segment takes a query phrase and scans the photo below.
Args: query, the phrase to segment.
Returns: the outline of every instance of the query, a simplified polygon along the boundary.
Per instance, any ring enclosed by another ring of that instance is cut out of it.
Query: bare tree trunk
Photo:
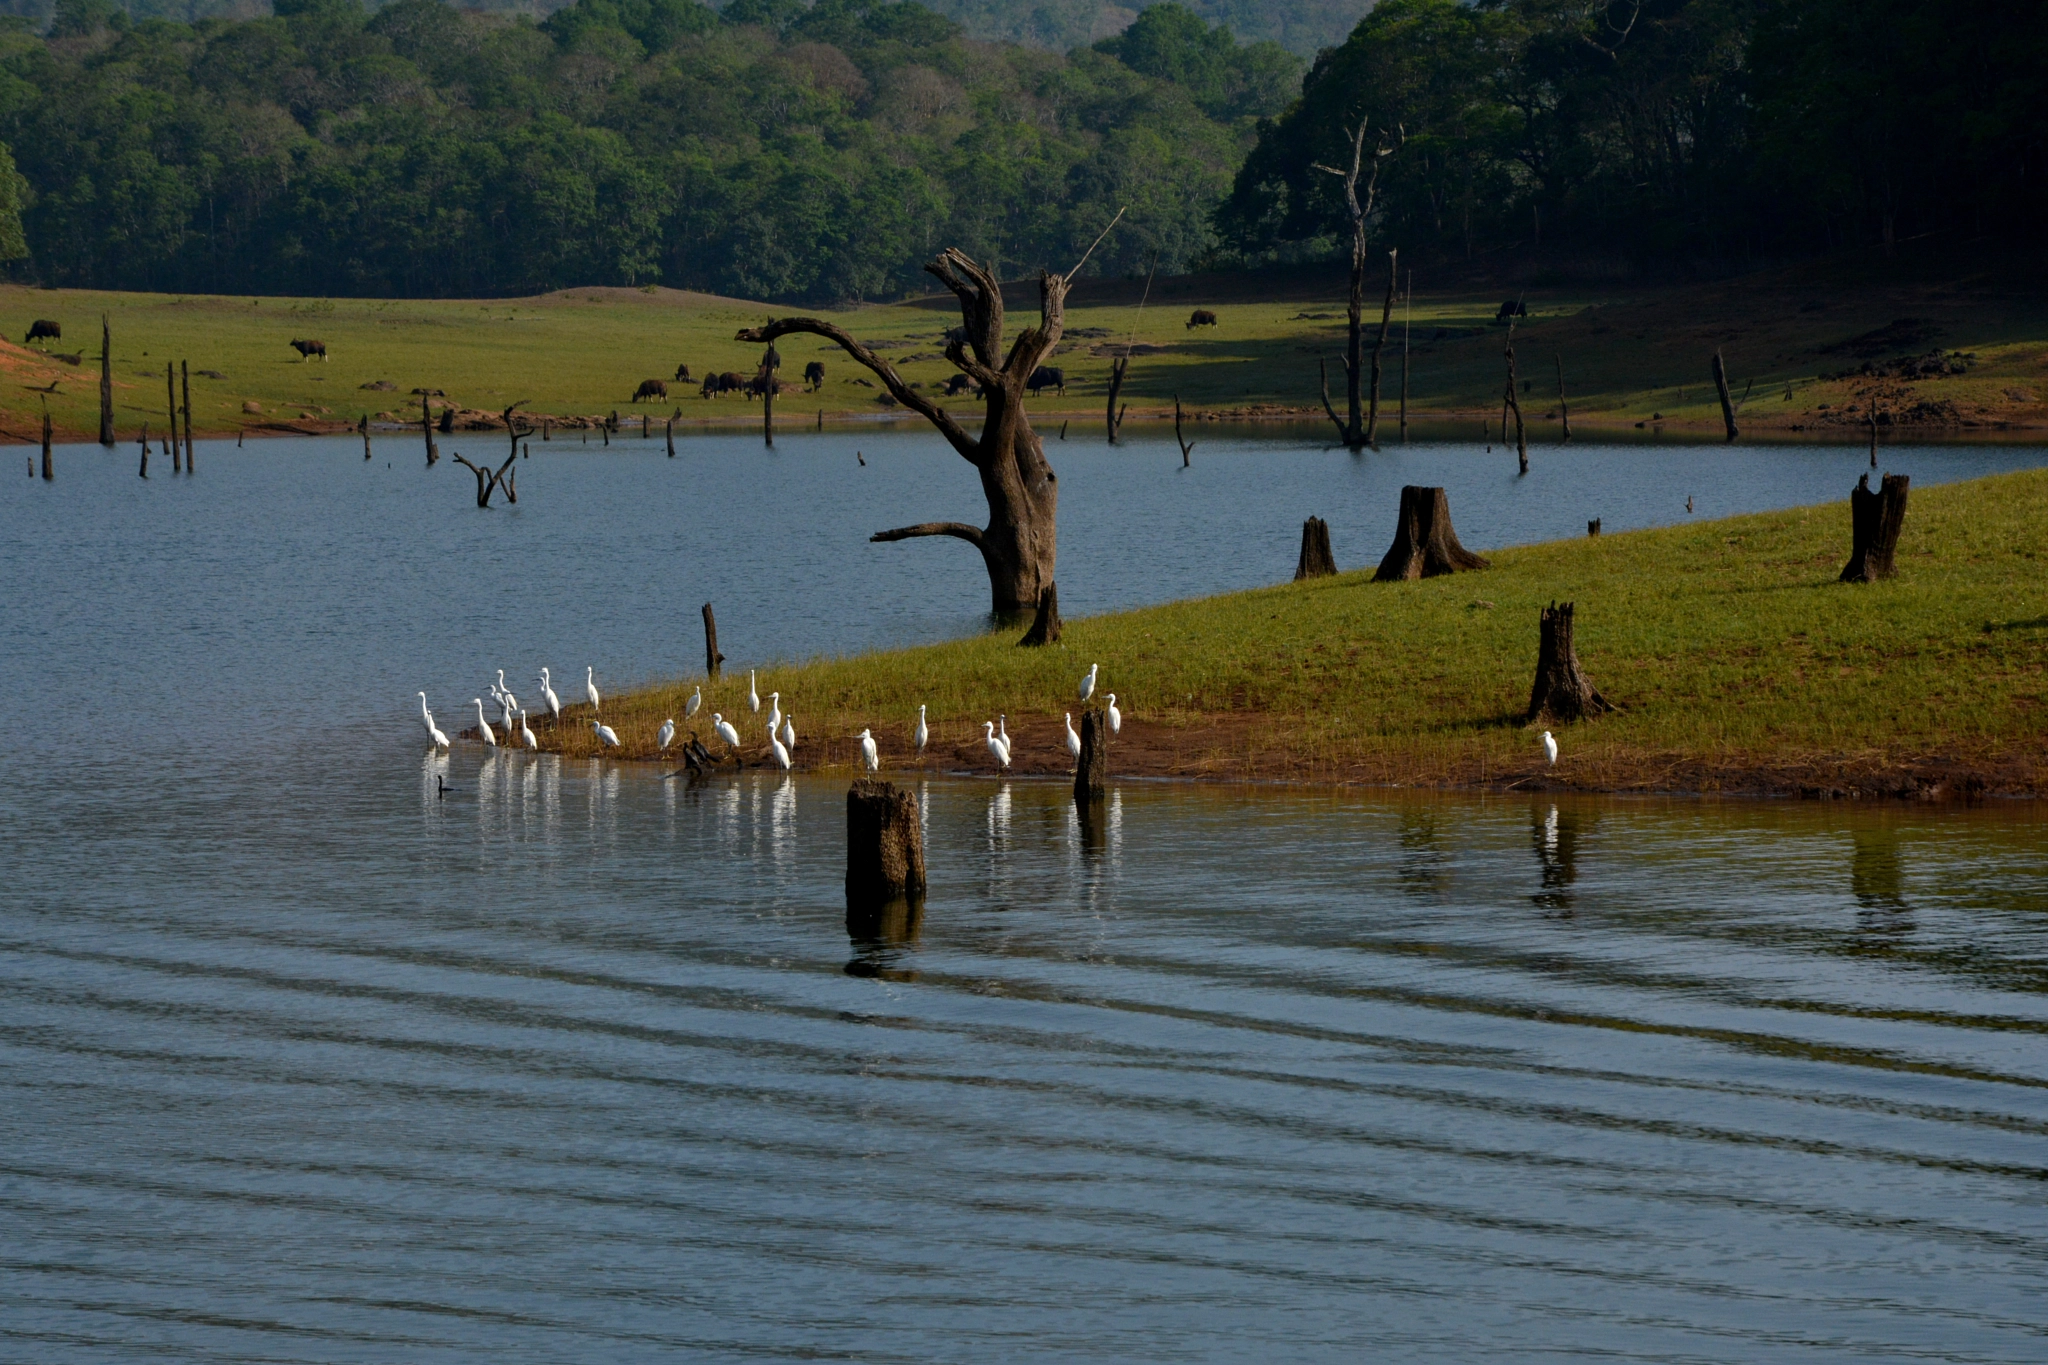
[[[41,476],[44,481],[53,481],[53,430],[46,397],[43,401],[41,428]]]
[[[853,783],[847,797],[847,867],[845,885],[851,923],[857,910],[869,914],[893,899],[921,896],[927,885],[919,807],[915,795],[888,782],[864,777]]]
[[[1352,133],[1353,153],[1349,170],[1320,165],[1314,168],[1340,177],[1344,183],[1346,206],[1351,228],[1351,264],[1348,294],[1346,364],[1347,420],[1338,423],[1342,442],[1352,450],[1362,449],[1368,442],[1361,398],[1362,365],[1362,329],[1370,217],[1375,205],[1377,180],[1383,162],[1399,148],[1400,140],[1380,143],[1372,157],[1363,200],[1359,196],[1359,179],[1365,168],[1364,146],[1368,125],[1363,118]],[[1325,369],[1324,398],[1326,410],[1330,410]]]
[[[1574,634],[1574,603],[1552,604],[1540,611],[1539,659],[1525,723],[1544,719],[1567,723],[1615,709],[1586,678],[1576,657]]]
[[[1389,249],[1389,273],[1383,304],[1382,316],[1371,358],[1369,406],[1365,435],[1366,443],[1376,447],[1376,434],[1382,375],[1382,356],[1390,332],[1391,310],[1398,281],[1398,249]]]
[[[1086,802],[1100,795],[1106,788],[1106,754],[1110,738],[1106,715],[1100,708],[1091,706],[1083,711],[1080,727],[1081,751],[1077,761],[1074,790],[1077,799]]]
[[[107,314],[103,313],[102,318],[103,323],[100,386],[99,443],[110,450],[115,446],[111,372],[111,353],[110,322]]]
[[[1019,642],[1020,646],[1044,646],[1059,643],[1063,628],[1058,608],[1056,584],[1048,583],[1040,595],[1033,622],[1026,634]]]
[[[1554,359],[1556,366],[1560,415],[1562,422],[1562,428],[1560,444],[1568,443],[1571,438],[1571,431],[1569,423],[1569,412],[1561,360],[1561,353],[1554,352]]]
[[[759,372],[763,382],[762,390],[764,426],[764,443],[771,448],[774,443],[773,408],[780,357],[771,342],[763,358]]]
[[[1024,407],[1025,385],[1033,371],[1052,353],[1063,333],[1067,276],[1041,274],[1041,323],[1025,329],[1006,348],[1001,288],[993,272],[952,248],[925,268],[954,292],[961,306],[962,324],[949,338],[946,355],[954,366],[979,384],[986,412],[979,433],[972,434],[921,391],[911,389],[890,364],[835,323],[813,318],[789,317],[741,331],[736,339],[760,344],[799,331],[829,339],[877,376],[894,399],[928,420],[978,473],[990,515],[986,528],[955,522],[926,523],[878,532],[870,539],[881,542],[943,535],[967,541],[981,552],[990,582],[993,611],[1009,616],[1035,607],[1044,588],[1054,581],[1058,484]]]
[[[1183,468],[1188,468],[1191,462],[1190,458],[1193,445],[1184,440],[1182,432],[1182,410],[1179,395],[1175,394],[1175,424],[1174,428],[1177,442],[1183,456]]]
[[[176,400],[175,365],[167,360],[166,367],[167,403],[169,421],[166,452],[173,456],[175,473],[182,471],[182,459],[178,436],[178,410]]]
[[[191,402],[189,375],[189,362],[180,360],[180,373],[182,396],[182,417],[184,438],[186,473],[193,471],[193,440]]]
[[[358,429],[363,443],[364,457],[367,463],[372,459],[372,448],[369,435],[369,421],[367,413],[362,413]]]
[[[435,443],[430,405],[426,395],[422,395],[422,427],[426,450],[426,466],[430,468],[438,461],[438,451]]]
[[[1404,444],[1407,438],[1409,380],[1410,372],[1410,343],[1412,300],[1412,270],[1404,294],[1404,323],[1399,418],[1400,434]]]
[[[1505,404],[1513,415],[1520,474],[1528,473],[1528,458],[1524,422],[1518,399],[1516,357],[1513,338],[1515,322],[1510,318],[1505,353],[1507,372],[1507,382],[1505,394]]]
[[[707,676],[715,681],[720,675],[720,666],[726,657],[718,649],[717,630],[712,603],[706,602],[702,608],[702,614],[706,643]]]
[[[1870,490],[1866,473],[1851,492],[1852,532],[1852,556],[1839,577],[1842,582],[1872,582],[1895,576],[1894,555],[1906,512],[1910,479],[1904,475],[1884,474],[1878,493]]]
[[[487,467],[480,467],[457,453],[452,455],[453,461],[469,469],[477,480],[477,498],[476,505],[481,509],[487,509],[490,505],[490,496],[495,484],[494,472]]]
[[[1721,352],[1717,349],[1712,358],[1711,369],[1723,416],[1727,442],[1737,441],[1739,434]]]
[[[1334,562],[1327,523],[1321,518],[1312,516],[1305,521],[1302,532],[1302,540],[1295,578],[1297,582],[1308,578],[1337,575],[1338,570]]]
[[[1488,561],[1464,548],[1453,530],[1446,492],[1442,487],[1410,486],[1402,488],[1397,535],[1374,575],[1374,581],[1402,581],[1490,567]]]
[[[1123,414],[1118,411],[1118,399],[1128,370],[1129,356],[1125,355],[1113,358],[1109,384],[1106,417],[1109,445],[1117,444]]]
[[[665,422],[665,434],[667,457],[673,459],[676,453],[673,435],[673,416]]]

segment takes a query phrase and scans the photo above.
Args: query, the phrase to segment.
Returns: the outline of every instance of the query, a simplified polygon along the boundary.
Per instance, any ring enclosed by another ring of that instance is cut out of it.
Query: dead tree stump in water
[[[1327,523],[1319,517],[1309,517],[1304,524],[1295,581],[1324,576],[1333,576],[1338,573],[1331,548]]]
[[[1850,494],[1852,521],[1852,554],[1840,577],[1841,582],[1871,582],[1895,576],[1894,554],[1906,511],[1910,476],[1889,474],[1882,476],[1880,491],[1871,492],[1865,473]]]
[[[1601,534],[1602,520],[1598,518],[1588,520],[1587,527],[1587,532],[1589,537],[1597,537]]]
[[[1081,750],[1077,763],[1074,788],[1076,799],[1085,803],[1100,798],[1106,787],[1106,753],[1110,736],[1106,714],[1098,707],[1089,707],[1083,711],[1080,728]]]
[[[1403,487],[1396,538],[1374,575],[1374,581],[1400,581],[1487,568],[1490,562],[1464,548],[1454,532],[1443,487],[1408,486]]]
[[[115,445],[111,367],[111,353],[110,322],[107,314],[103,313],[101,364],[99,391],[100,408],[99,413],[99,443],[110,451]]]
[[[922,895],[927,885],[919,808],[916,796],[890,782],[865,777],[854,781],[847,796],[847,865],[845,887],[849,908],[876,906],[901,897]]]
[[[1106,417],[1108,444],[1114,446],[1117,442],[1123,416],[1118,409],[1118,400],[1128,371],[1129,355],[1113,357],[1108,390]]]
[[[41,427],[41,477],[46,481],[53,481],[53,428],[45,397],[43,404]]]
[[[1056,583],[1049,583],[1041,592],[1033,622],[1026,634],[1019,642],[1019,646],[1044,646],[1058,643],[1061,637],[1062,625],[1058,609]]]
[[[167,360],[166,373],[168,430],[169,434],[166,444],[166,452],[172,456],[174,464],[174,473],[182,472],[182,458],[178,435],[178,414],[175,383],[175,365]]]
[[[702,612],[706,641],[707,676],[715,681],[720,675],[720,665],[726,657],[718,650],[717,631],[712,603],[706,602],[702,608]]]
[[[422,427],[426,450],[426,463],[430,469],[438,460],[438,451],[434,437],[431,411],[428,397],[422,394]]]
[[[179,364],[182,395],[182,412],[183,438],[185,457],[185,472],[189,474],[193,469],[193,441],[191,399],[189,377],[189,362],[181,360]]]
[[[1726,442],[1732,443],[1738,439],[1739,433],[1735,418],[1735,412],[1727,381],[1725,366],[1721,353],[1718,349],[1712,357],[1711,370],[1724,420]]]
[[[1556,723],[1567,723],[1615,709],[1587,679],[1576,656],[1574,633],[1574,603],[1552,604],[1540,611],[1540,642],[1536,673],[1525,723],[1547,718]]]
[[[1504,411],[1512,410],[1520,474],[1526,475],[1528,471],[1528,460],[1525,425],[1517,393],[1517,366],[1514,339],[1515,320],[1510,316],[1504,354],[1507,371]],[[1506,435],[1504,422],[1503,441]]]

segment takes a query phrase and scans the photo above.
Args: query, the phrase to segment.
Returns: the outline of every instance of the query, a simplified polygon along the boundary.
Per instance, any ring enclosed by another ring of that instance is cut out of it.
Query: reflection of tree
[[[844,969],[847,975],[905,981],[916,979],[916,972],[897,965],[909,956],[921,935],[923,900],[922,895],[897,897],[886,901],[857,903],[849,896],[846,925],[854,955]]]
[[[1422,897],[1434,896],[1441,892],[1447,880],[1448,857],[1441,849],[1435,815],[1428,811],[1403,811],[1398,839],[1402,851],[1396,879],[1403,892]]]
[[[1902,894],[1902,873],[1897,836],[1885,828],[1852,830],[1853,850],[1851,869],[1852,892],[1859,906],[1858,928],[1865,933],[1889,936],[1909,933],[1914,928],[1910,908]]]
[[[1571,890],[1576,880],[1576,846],[1579,834],[1579,819],[1576,812],[1562,813],[1554,803],[1541,818],[1532,824],[1532,844],[1540,863],[1541,889],[1530,899],[1539,907],[1569,916],[1575,904],[1575,897]]]

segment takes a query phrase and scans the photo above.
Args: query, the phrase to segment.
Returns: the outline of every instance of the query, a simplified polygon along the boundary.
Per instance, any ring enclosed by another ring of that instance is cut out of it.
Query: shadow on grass
[[[2002,631],[2048,629],[2048,615],[2025,620],[1987,621],[1982,628],[1985,633],[1994,633]]]

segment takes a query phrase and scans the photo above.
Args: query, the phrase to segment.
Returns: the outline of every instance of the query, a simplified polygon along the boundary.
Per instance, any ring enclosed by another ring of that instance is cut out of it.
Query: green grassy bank
[[[912,763],[909,737],[919,703],[928,706],[934,735],[928,765],[990,769],[980,723],[1005,713],[1017,742],[1015,771],[1064,772],[1063,721],[1082,673],[1094,662],[1128,720],[1110,759],[1112,773],[1436,785],[1559,784],[1605,790],[2040,794],[2048,768],[2048,563],[2048,470],[1913,490],[1895,579],[1870,586],[1836,582],[1850,546],[1847,503],[1499,551],[1487,570],[1408,583],[1372,584],[1369,571],[1068,622],[1059,648],[1019,649],[1016,632],[762,672],[757,685],[797,717],[802,766],[852,763],[854,734],[872,726],[891,768]],[[1521,723],[1535,664],[1538,610],[1552,600],[1577,602],[1579,658],[1620,712],[1559,731],[1563,754],[1555,770],[1542,764],[1536,729]],[[604,713],[632,755],[651,756],[659,722],[676,716],[699,679],[607,700]],[[759,749],[760,721],[746,710],[744,672],[709,686],[694,727],[711,743],[710,713],[743,716],[749,762]],[[589,729],[566,726],[541,741],[570,754],[593,751]],[[1377,557],[1377,546],[1339,546],[1342,559]]]

